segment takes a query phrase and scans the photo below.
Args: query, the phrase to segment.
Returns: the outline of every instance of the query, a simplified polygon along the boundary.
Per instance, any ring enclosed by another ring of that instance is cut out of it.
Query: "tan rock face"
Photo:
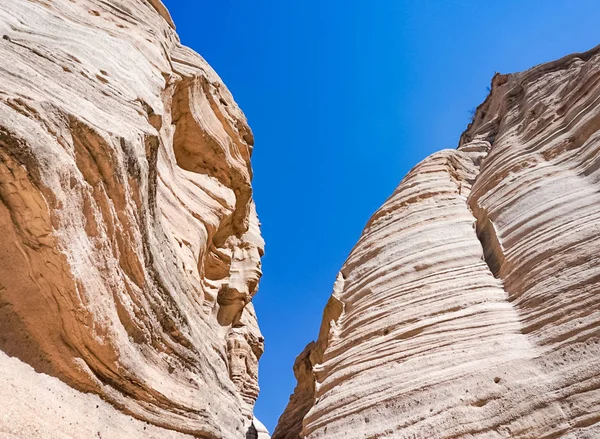
[[[252,198],[250,158],[254,139],[243,115],[218,77],[200,56],[180,44],[167,11],[158,0],[70,1],[0,0],[0,200],[0,339],[3,406],[29,407],[9,419],[0,416],[0,434],[34,437],[92,437],[94,426],[72,427],[83,422],[75,408],[98,395],[108,403],[97,404],[112,421],[108,437],[142,437],[143,420],[153,425],[146,437],[174,437],[188,434],[205,438],[244,437],[258,392],[257,363],[264,346],[250,301],[258,286],[263,243]],[[64,423],[45,405],[53,398],[62,401]],[[30,397],[37,381],[43,382],[38,405]]]
[[[444,150],[424,160],[408,174],[390,198],[371,219],[341,271],[332,298],[338,310],[326,309],[318,341],[308,347],[295,364],[298,386],[274,434],[274,438],[561,438],[600,438],[600,235],[600,81],[600,48],[512,75],[496,75],[489,98],[479,107],[457,150]]]

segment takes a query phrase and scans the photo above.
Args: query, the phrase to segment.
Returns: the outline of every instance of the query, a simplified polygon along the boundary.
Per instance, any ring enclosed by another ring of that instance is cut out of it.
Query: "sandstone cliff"
[[[593,438],[600,437],[600,65],[600,47],[513,75],[495,75],[489,97],[477,110],[474,119],[462,137],[458,149],[436,152],[413,169],[383,206],[372,217],[339,274],[317,342],[309,345],[296,362],[297,388],[273,435],[274,439],[317,438]]]
[[[180,44],[168,13],[159,0],[0,0],[0,229],[2,233],[0,261],[0,436],[13,438],[156,437],[245,438],[258,392],[257,362],[264,348],[250,300],[257,290],[263,246],[252,196],[250,158],[254,139],[244,117],[220,79],[200,56]]]

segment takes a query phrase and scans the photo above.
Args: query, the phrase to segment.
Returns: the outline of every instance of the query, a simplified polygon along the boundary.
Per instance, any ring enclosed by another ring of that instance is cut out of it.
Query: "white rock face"
[[[10,406],[14,416],[0,416],[0,434],[27,437],[96,437],[97,431],[112,437],[159,437],[244,438],[258,392],[257,363],[264,346],[250,300],[257,290],[263,244],[252,197],[250,160],[253,138],[244,116],[219,78],[200,56],[180,44],[170,17],[159,0],[129,0],[0,0],[0,231],[0,346],[2,362],[2,406]],[[94,428],[100,418],[76,410],[97,399],[102,397],[101,412],[115,423],[102,430]],[[40,397],[31,401],[37,381]]]
[[[319,338],[298,359],[295,370],[300,382],[272,438],[558,438],[600,438],[600,263],[600,47],[513,75],[496,75],[490,96],[478,109],[457,150],[445,150],[431,156],[413,169],[370,221],[342,269],[325,313]]]
[[[16,358],[10,358],[0,351],[0,401],[9,401],[0,412],[0,439],[54,439],[105,438],[193,439],[193,436],[183,434],[172,430],[164,429],[126,415],[103,400],[98,395],[81,393],[56,378],[35,372],[31,367],[21,362]]]

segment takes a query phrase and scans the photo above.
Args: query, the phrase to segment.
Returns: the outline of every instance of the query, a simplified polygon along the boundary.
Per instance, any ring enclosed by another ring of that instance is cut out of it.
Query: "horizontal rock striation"
[[[332,296],[337,312],[327,307],[318,341],[308,346],[295,365],[298,384],[272,438],[502,438],[592,438],[600,435],[600,265],[600,47],[581,54],[575,54],[519,74],[494,76],[490,95],[477,110],[472,123],[462,137],[458,149],[438,152],[415,167],[371,219],[341,271]]]
[[[258,285],[263,244],[252,196],[250,159],[254,139],[245,118],[221,80],[200,56],[180,44],[170,17],[160,0],[52,0],[1,0],[0,5],[0,205],[0,348],[2,405],[12,407],[13,416],[0,416],[0,434],[30,437],[173,437],[226,438],[245,437],[258,391],[257,362],[264,348],[251,302]],[[113,419],[95,427],[99,418],[78,411],[98,400],[99,415]],[[30,400],[39,386],[39,399]]]

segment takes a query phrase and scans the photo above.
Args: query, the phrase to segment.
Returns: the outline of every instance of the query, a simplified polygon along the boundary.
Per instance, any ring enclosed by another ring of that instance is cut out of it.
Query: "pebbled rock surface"
[[[11,408],[0,415],[0,437],[153,437],[244,438],[252,417],[253,404],[258,394],[257,365],[264,346],[251,302],[260,278],[263,243],[252,197],[250,157],[254,140],[245,118],[221,80],[200,56],[180,44],[170,17],[160,0],[0,0],[0,231],[0,361],[2,406]]]
[[[374,214],[341,271],[325,313],[318,341],[308,346],[295,363],[298,386],[272,438],[492,438],[600,438],[600,96],[600,47],[516,74],[494,76],[489,98],[479,107],[457,150],[444,150],[425,159],[408,174],[385,204]]]

